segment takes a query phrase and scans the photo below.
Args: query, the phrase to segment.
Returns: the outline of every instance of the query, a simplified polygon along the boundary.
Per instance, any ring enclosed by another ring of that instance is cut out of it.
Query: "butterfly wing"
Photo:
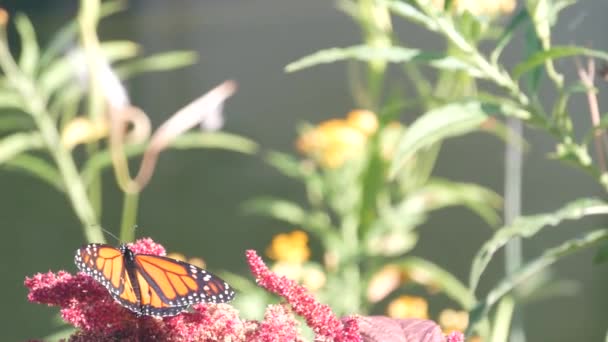
[[[101,284],[109,291],[113,298],[123,306],[136,313],[141,315],[141,308],[140,301],[129,278],[123,254],[121,250],[109,245],[101,244],[89,244],[77,250],[75,257],[75,263],[78,269],[92,277]]]
[[[134,259],[134,272],[139,285],[141,302],[141,311],[143,315],[162,316],[173,316],[186,309],[189,305],[199,303],[221,303],[230,301],[235,296],[235,292],[225,281],[205,270],[184,262],[165,257],[141,254],[135,254]]]

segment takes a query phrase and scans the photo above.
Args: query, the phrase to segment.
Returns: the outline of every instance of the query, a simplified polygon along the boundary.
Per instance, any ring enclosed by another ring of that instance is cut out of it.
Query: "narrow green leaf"
[[[341,246],[339,237],[336,229],[333,229],[329,216],[324,211],[318,211],[308,212],[296,203],[281,199],[269,197],[260,197],[246,202],[243,206],[244,211],[251,214],[255,214],[267,216],[290,224],[315,235],[323,244],[327,248],[334,246]]]
[[[275,152],[269,152],[266,156],[266,161],[272,166],[278,170],[283,174],[289,177],[300,179],[306,178],[307,173],[304,171],[302,163],[296,158],[291,155],[285,153]]]
[[[79,69],[84,69],[84,56],[76,51],[56,60],[43,70],[40,77],[40,88],[47,94],[51,94],[65,86],[65,84],[76,78]],[[130,58],[136,56],[139,50],[138,45],[130,41],[111,41],[100,44],[105,57],[109,63]]]
[[[488,116],[482,109],[479,103],[472,102],[463,104],[457,103],[448,105],[434,109],[426,113],[413,122],[400,139],[396,152],[391,164],[389,174],[393,179],[403,166],[407,162],[422,148],[427,147],[440,141],[447,138],[462,135],[479,129],[479,126],[486,120]]]
[[[20,96],[17,94],[11,91],[0,91],[0,109],[8,108],[15,109],[20,109],[24,108],[24,104]]]
[[[27,154],[21,154],[6,162],[6,166],[22,170],[54,187],[57,191],[64,192],[65,190],[61,176],[55,167],[45,160],[44,159]]]
[[[0,140],[0,165],[8,161],[26,151],[42,148],[44,145],[43,140],[39,133],[35,132],[33,133],[17,133],[7,136]]]
[[[21,50],[19,61],[19,66],[27,75],[33,75],[37,65],[39,57],[39,48],[34,28],[31,22],[27,16],[23,14],[17,14],[15,20],[15,25],[20,36]]]
[[[469,285],[471,289],[475,290],[482,274],[495,253],[509,241],[516,237],[522,237],[526,238],[534,236],[544,228],[548,226],[555,226],[566,220],[574,220],[591,215],[608,214],[608,204],[598,199],[580,199],[568,204],[555,212],[530,216],[525,216],[517,218],[512,224],[505,226],[496,231],[493,237],[482,246],[474,258],[469,279]]]
[[[460,205],[466,206],[471,210],[476,213],[490,225],[496,225],[500,220],[497,210],[500,206],[502,202],[501,197],[493,191],[473,183],[462,183],[439,179],[433,179],[429,183],[410,195],[407,200],[411,207],[424,207],[424,210],[434,210],[449,206]]]
[[[305,222],[307,214],[305,210],[295,203],[290,201],[269,197],[264,197],[247,201],[243,206],[244,211],[250,214],[265,215],[281,221],[287,222],[293,225],[301,225]]]
[[[363,61],[378,60],[384,60],[395,63],[410,61],[421,53],[419,50],[400,47],[396,47],[376,48],[365,45],[360,45],[342,48],[332,48],[319,51],[289,64],[285,67],[285,71],[290,72],[298,71],[307,68],[317,65],[352,59]]]
[[[599,248],[594,258],[594,263],[599,264],[604,263],[608,261],[608,244],[605,244],[605,245]]]
[[[564,257],[574,253],[591,247],[598,243],[608,240],[608,229],[599,229],[586,234],[582,238],[568,240],[556,247],[548,249],[539,257],[527,263],[514,273],[504,279],[488,293],[485,299],[477,304],[470,312],[470,323],[467,330],[468,337],[480,320],[485,318],[492,307],[502,298],[513,290],[517,286],[521,284],[532,276]]]
[[[502,52],[512,39],[516,30],[521,24],[530,19],[527,10],[521,9],[516,15],[512,17],[509,23],[498,40],[496,46],[491,54],[491,60],[493,64],[497,64],[499,58]]]
[[[491,342],[508,342],[508,338],[510,330],[511,322],[515,307],[515,300],[510,296],[505,296],[500,301],[498,305],[494,319],[493,329],[491,336]]]
[[[7,132],[22,131],[31,129],[34,125],[32,120],[30,116],[28,116],[23,113],[0,113],[0,132]]]
[[[218,132],[189,132],[178,137],[170,144],[169,148],[180,149],[208,148],[223,149],[249,154],[254,153],[258,146],[252,141],[246,138],[233,134]],[[92,178],[98,171],[103,169],[112,165],[110,152],[106,149],[98,152],[92,156],[83,167],[82,176],[86,183],[90,182]],[[125,146],[124,151],[127,157],[130,158],[143,154],[146,148],[145,144],[139,144],[137,145],[129,145]]]
[[[608,53],[602,51],[576,46],[553,46],[551,49],[537,52],[524,61],[515,66],[513,73],[514,78],[517,79],[530,70],[545,63],[548,60],[581,55],[592,57],[608,61]]]
[[[233,134],[221,132],[189,132],[180,136],[171,143],[170,147],[174,149],[194,149],[199,148],[222,149],[247,154],[251,154],[257,152],[257,144],[253,141],[247,138]]]
[[[380,2],[388,7],[389,10],[395,14],[419,24],[425,27],[431,31],[437,31],[438,29],[437,25],[434,20],[422,12],[412,5],[408,3],[403,1],[387,0],[381,0]]]
[[[439,69],[450,70],[465,70],[475,77],[480,77],[482,74],[472,66],[454,57],[441,54],[435,54],[413,49],[398,46],[380,47],[374,47],[366,45],[359,45],[343,48],[333,48],[322,50],[300,59],[289,64],[285,67],[285,72],[293,72],[321,64],[333,63],[339,61],[350,60],[369,61],[380,60],[393,63],[416,62],[424,63]]]
[[[171,52],[163,53],[122,63],[121,65],[115,67],[115,71],[121,79],[128,79],[139,74],[150,72],[173,70],[194,64],[197,59],[197,53],[190,51],[173,51]]]
[[[58,32],[54,34],[50,42],[44,49],[41,55],[39,64],[42,66],[46,66],[54,59],[62,53],[66,51],[71,44],[76,41],[78,32],[78,21],[73,20],[61,28]],[[100,19],[104,18],[121,11],[126,8],[126,1],[122,0],[114,0],[112,1],[103,1],[100,6]]]
[[[454,275],[435,264],[422,258],[414,257],[407,257],[397,265],[406,273],[415,273],[428,280],[428,284],[423,284],[439,288],[440,290],[466,310],[468,310],[472,308],[476,301],[475,297],[473,295],[460,280],[457,279]]]

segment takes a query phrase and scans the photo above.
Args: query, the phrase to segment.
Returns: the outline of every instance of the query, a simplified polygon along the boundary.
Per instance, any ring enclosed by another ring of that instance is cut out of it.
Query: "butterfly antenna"
[[[103,231],[108,234],[108,235],[112,237],[119,243],[121,242],[119,238],[115,235],[109,231],[105,229],[102,227],[101,226],[102,231]]]

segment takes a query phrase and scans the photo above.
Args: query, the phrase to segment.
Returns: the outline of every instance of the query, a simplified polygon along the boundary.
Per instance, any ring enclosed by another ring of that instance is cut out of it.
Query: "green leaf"
[[[479,129],[479,126],[486,120],[488,116],[483,110],[479,103],[473,102],[468,103],[456,103],[436,108],[426,113],[413,122],[400,139],[396,152],[391,164],[389,174],[391,178],[394,178],[401,168],[421,149],[441,141],[447,138],[462,135]]]
[[[471,76],[480,77],[482,74],[471,65],[455,57],[441,54],[434,54],[415,49],[411,49],[397,46],[381,47],[374,47],[366,45],[359,45],[343,48],[333,48],[322,50],[300,59],[289,64],[285,67],[285,72],[293,72],[321,64],[333,63],[338,61],[351,60],[357,60],[366,62],[380,60],[393,63],[416,62],[424,63],[439,69],[450,70],[466,70]]]
[[[598,264],[605,263],[607,260],[608,262],[608,244],[605,244],[605,245],[599,248],[594,258],[594,263]]]
[[[412,5],[408,3],[403,1],[385,0],[381,0],[380,3],[384,4],[389,10],[395,14],[410,20],[416,23],[420,24],[425,27],[431,31],[437,31],[438,29],[437,25],[434,20],[422,12]]]
[[[16,28],[20,36],[21,50],[19,61],[20,68],[28,75],[33,75],[37,65],[39,57],[39,49],[34,28],[28,17],[22,14],[17,14],[15,21]]]
[[[307,212],[297,204],[290,201],[269,197],[252,199],[244,203],[243,208],[246,213],[251,214],[263,215],[295,225],[302,225],[305,221],[307,216]]]
[[[332,246],[342,246],[341,241],[336,229],[332,227],[331,221],[328,215],[322,211],[316,211],[308,212],[297,204],[293,202],[281,199],[269,197],[262,197],[246,201],[242,208],[248,213],[267,216],[288,223],[293,226],[296,226],[313,234],[322,242],[325,248]]]
[[[42,148],[44,144],[43,140],[39,133],[35,132],[31,133],[17,133],[7,136],[0,140],[0,165],[27,151]]]
[[[162,53],[126,62],[114,68],[116,73],[121,79],[128,79],[136,75],[149,72],[164,71],[176,69],[191,65],[195,63],[197,59],[197,55],[196,52],[188,51],[171,51],[173,52]]]
[[[496,231],[493,237],[482,246],[474,258],[469,279],[469,285],[471,289],[475,290],[482,274],[495,253],[508,242],[512,239],[518,237],[522,237],[526,238],[534,236],[547,226],[555,226],[566,220],[575,220],[589,215],[608,214],[608,204],[598,199],[580,199],[566,205],[560,209],[554,212],[529,216],[525,216],[517,218],[509,225],[503,227]]]
[[[61,54],[77,39],[78,31],[78,21],[73,20],[61,28],[58,32],[54,34],[49,44],[44,49],[41,55],[39,64],[42,66],[46,66],[54,59]],[[126,1],[122,0],[116,0],[114,1],[103,1],[100,6],[99,17],[102,19],[125,9],[126,7]]]
[[[200,148],[221,149],[248,154],[254,154],[257,150],[257,144],[253,141],[247,138],[233,134],[221,132],[190,132],[181,135],[171,143],[170,147],[174,149],[195,149]]]
[[[39,82],[41,90],[46,94],[51,94],[58,90],[62,89],[65,85],[77,77],[77,69],[84,68],[85,59],[81,52],[75,51],[55,61],[42,71]],[[130,41],[111,41],[101,43],[101,48],[105,58],[111,63],[116,61],[130,58],[136,56],[139,50],[138,45]]]
[[[269,152],[266,156],[266,161],[272,166],[278,170],[283,174],[289,177],[300,179],[304,179],[308,174],[304,169],[304,167],[300,161],[296,158],[290,155],[285,153],[275,152]]]
[[[509,23],[498,40],[496,46],[491,54],[491,58],[492,64],[496,65],[501,54],[504,49],[509,43],[513,37],[515,32],[519,26],[527,20],[529,20],[528,11],[521,9],[516,15],[512,17]]]
[[[600,242],[608,240],[608,229],[599,229],[586,234],[582,238],[568,240],[556,247],[548,249],[539,257],[527,263],[514,273],[506,277],[491,290],[483,301],[479,302],[470,312],[470,323],[467,329],[467,336],[469,336],[480,320],[486,317],[490,309],[502,298],[513,290],[517,286],[521,284],[534,275],[564,257],[574,253],[588,248]]]
[[[530,70],[545,63],[548,60],[573,56],[577,56],[581,55],[598,58],[608,62],[608,53],[602,51],[576,46],[553,46],[551,49],[537,52],[524,61],[515,66],[513,73],[514,78],[517,79]]]
[[[426,210],[434,210],[449,206],[462,205],[467,207],[477,214],[489,224],[494,226],[500,222],[500,218],[496,211],[500,207],[502,200],[500,196],[494,192],[488,189],[473,183],[461,183],[438,179],[433,179],[429,183],[410,195],[407,201],[417,202],[417,204],[409,203],[414,207],[424,206]]]
[[[31,129],[34,125],[32,120],[30,116],[28,116],[23,113],[0,113],[0,132],[5,132],[22,131]]]
[[[17,93],[10,91],[0,91],[0,109],[8,108],[15,109],[20,109],[24,108],[24,104],[21,98]]]
[[[62,182],[62,177],[55,167],[44,159],[27,154],[21,154],[6,162],[6,166],[20,170],[22,170],[54,187],[58,191],[62,192],[66,191]]]
[[[254,153],[258,146],[252,141],[246,138],[233,134],[218,132],[188,132],[174,139],[168,148],[181,149],[208,148],[222,149],[249,154]],[[83,168],[82,176],[86,183],[89,183],[97,172],[112,165],[110,152],[106,149],[98,152],[91,156]],[[134,145],[126,145],[124,151],[128,158],[134,157],[143,154],[146,148],[145,144],[138,144]]]
[[[459,304],[463,308],[467,310],[472,308],[476,301],[471,291],[468,290],[465,285],[452,274],[435,264],[422,258],[414,257],[407,257],[397,265],[407,274],[418,274],[419,277],[425,279],[427,286],[437,287],[450,298]],[[412,277],[415,282],[418,277]]]
[[[508,338],[510,330],[511,322],[515,307],[515,300],[510,296],[504,296],[498,305],[492,326],[493,328],[491,336],[491,342],[508,342]]]

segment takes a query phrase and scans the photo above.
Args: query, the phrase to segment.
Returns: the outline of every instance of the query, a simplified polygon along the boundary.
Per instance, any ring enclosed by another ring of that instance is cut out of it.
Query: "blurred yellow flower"
[[[367,297],[370,302],[375,303],[381,301],[399,286],[405,279],[404,274],[397,265],[386,265],[378,272],[373,275],[369,283],[367,291]]]
[[[440,314],[438,318],[438,322],[442,329],[445,334],[449,334],[453,331],[457,331],[464,332],[468,325],[469,319],[467,311],[459,311],[451,309],[444,309]]]
[[[354,110],[349,113],[346,119],[332,119],[321,123],[314,128],[302,134],[296,142],[297,149],[301,152],[314,158],[324,167],[329,168],[336,168],[341,166],[348,160],[361,153],[361,149],[367,141],[368,137],[376,131],[378,126],[378,122],[375,114],[369,111],[363,110]]]
[[[424,298],[420,297],[403,295],[395,299],[389,303],[387,310],[387,316],[394,318],[411,318],[428,319],[428,303]]]
[[[302,275],[302,271],[303,269],[302,264],[296,263],[292,263],[283,261],[279,261],[272,265],[271,270],[278,275],[283,276],[295,281],[299,281]]]
[[[483,15],[492,16],[496,16],[500,14],[509,14],[513,12],[517,4],[517,0],[453,0],[453,8],[457,13],[461,13],[465,11],[468,11],[477,16]],[[444,0],[432,0],[433,5],[440,8],[444,8]]]
[[[324,272],[320,268],[316,267],[305,267],[302,273],[301,279],[302,281],[302,285],[312,292],[314,292],[320,289],[325,285],[326,281],[326,276]]]
[[[197,257],[189,258],[189,259],[184,255],[180,253],[177,252],[167,253],[167,257],[178,260],[186,262],[201,268],[205,268],[207,266],[206,265],[205,261],[201,258]]]
[[[347,114],[347,117],[346,121],[348,125],[359,130],[362,133],[367,136],[372,135],[378,128],[378,121],[376,115],[372,112],[368,110],[353,110]]]
[[[280,262],[284,262],[292,264],[301,264],[308,260],[310,256],[310,251],[308,247],[308,237],[306,233],[300,230],[296,230],[290,233],[284,233],[276,235],[267,249],[266,254],[272,259]]]
[[[88,143],[96,141],[108,135],[109,131],[108,125],[106,121],[95,122],[85,117],[79,116],[68,122],[63,129],[61,135],[61,142],[66,148],[71,149],[80,144]]]

